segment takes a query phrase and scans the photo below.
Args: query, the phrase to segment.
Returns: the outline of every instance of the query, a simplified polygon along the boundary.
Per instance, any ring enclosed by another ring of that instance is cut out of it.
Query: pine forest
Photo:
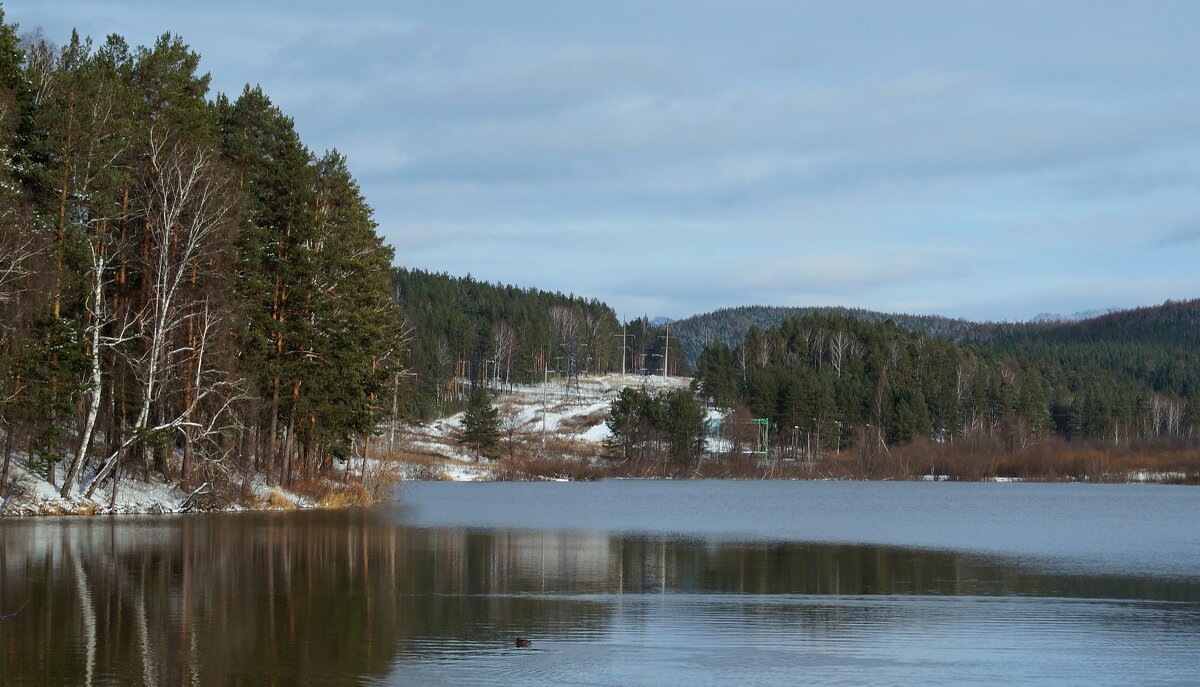
[[[541,461],[544,474],[717,476],[760,475],[763,459],[808,466],[798,476],[905,478],[921,476],[1059,478],[1112,475],[1113,464],[1193,480],[1200,429],[1200,301],[1185,301],[1082,319],[992,323],[841,308],[734,307],[682,320],[619,319],[612,307],[596,299],[409,268],[385,241],[343,154],[306,148],[293,122],[259,87],[247,86],[235,97],[213,92],[198,55],[177,35],[164,34],[150,46],[132,47],[116,34],[100,43],[73,33],[63,46],[2,23],[0,35],[0,415],[4,430],[0,485],[12,491],[15,461],[64,498],[117,499],[122,480],[160,480],[197,499],[189,505],[219,507],[246,497],[251,482],[303,490],[323,482],[367,485],[370,450],[387,427],[386,454],[401,458],[400,429],[466,413],[465,443],[486,460],[499,460],[501,425],[508,460]],[[593,418],[588,448],[566,442],[557,456],[547,454],[546,407],[519,422],[521,394],[550,383],[577,395],[582,380],[621,373],[601,416]],[[692,377],[690,386],[638,387],[637,379]],[[527,478],[530,469],[509,466],[502,475]],[[531,428],[541,418],[540,442]]]
[[[19,38],[14,25],[0,25],[0,292],[0,415],[5,426],[3,484],[15,452],[65,496],[106,486],[115,500],[118,480],[156,473],[185,485],[235,487],[253,473],[279,485],[325,473],[338,461],[344,462],[390,412],[405,354],[404,333],[389,279],[393,251],[381,241],[369,208],[340,153],[306,149],[291,121],[260,89],[249,86],[235,98],[212,94],[198,55],[177,36],[165,34],[149,47],[132,47],[115,34],[99,44],[74,34],[60,49],[36,35]]]

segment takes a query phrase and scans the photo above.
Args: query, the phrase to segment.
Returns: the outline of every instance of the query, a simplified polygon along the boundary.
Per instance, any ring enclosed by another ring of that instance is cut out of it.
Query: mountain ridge
[[[786,320],[812,314],[838,315],[873,323],[891,322],[902,329],[962,343],[985,343],[1014,339],[1061,330],[1071,332],[1082,330],[1103,335],[1105,339],[1130,336],[1137,341],[1153,335],[1156,339],[1175,338],[1187,345],[1200,345],[1200,328],[1194,334],[1189,326],[1200,323],[1200,299],[1175,300],[1169,299],[1161,304],[1124,309],[1113,308],[1076,313],[1070,316],[1048,316],[1044,313],[1030,320],[1021,322],[993,321],[975,321],[938,315],[914,315],[840,306],[740,306],[718,309],[680,319],[672,324],[673,335],[677,337],[686,358],[693,364],[706,344],[719,341],[735,347],[753,325],[765,330]]]

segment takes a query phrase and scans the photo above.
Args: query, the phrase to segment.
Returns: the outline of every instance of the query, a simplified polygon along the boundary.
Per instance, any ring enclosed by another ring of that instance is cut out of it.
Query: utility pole
[[[666,377],[669,375],[669,341],[670,337],[669,330],[669,321],[665,326],[665,335],[661,338],[664,338],[664,351],[663,355],[664,359],[663,376]]]
[[[546,437],[546,413],[547,411],[546,396],[548,389],[548,364],[544,364],[544,381],[542,391],[542,448],[545,449]]]
[[[621,371],[622,380],[624,380],[626,373],[627,336],[626,331],[627,323],[623,321],[622,324],[622,334],[613,336],[619,336],[622,340],[621,363],[622,364]]]

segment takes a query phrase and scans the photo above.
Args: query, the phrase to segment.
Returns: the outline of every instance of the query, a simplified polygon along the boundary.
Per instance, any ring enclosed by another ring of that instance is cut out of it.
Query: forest
[[[919,462],[936,471],[935,463],[963,462],[962,451],[998,456],[1064,456],[1082,450],[1092,457],[1127,453],[1132,461],[1150,454],[1193,456],[1200,429],[1200,350],[1197,346],[1200,300],[1113,313],[1081,322],[955,326],[953,336],[938,336],[922,330],[920,318],[911,318],[902,325],[895,319],[861,318],[838,312],[812,312],[765,329],[753,323],[734,347],[720,341],[704,347],[697,360],[696,386],[708,404],[739,409],[743,418],[767,418],[777,452],[805,459],[852,450],[859,460],[904,461],[898,472],[911,475]],[[982,456],[972,470],[997,471]],[[1012,460],[1008,472],[1019,472],[1018,460]],[[858,465],[858,472],[871,473],[870,465]],[[935,318],[924,321],[941,326],[946,321]],[[909,447],[892,456],[894,446]]]
[[[1053,476],[1058,467],[1028,474],[1008,456],[1127,456],[1132,464],[1175,470],[1179,462],[1142,460],[1146,455],[1194,457],[1200,426],[1200,301],[1173,302],[1076,322],[988,323],[840,308],[733,308],[674,322],[623,321],[600,300],[396,266],[344,155],[306,148],[290,118],[259,88],[247,85],[236,97],[212,92],[197,55],[180,37],[165,33],[150,46],[132,47],[116,34],[99,43],[74,34],[60,47],[37,32],[21,33],[0,14],[0,422],[3,429],[0,489],[11,490],[14,459],[65,497],[102,493],[115,503],[121,479],[160,479],[217,500],[245,490],[252,477],[280,486],[304,485],[335,475],[365,479],[373,438],[384,423],[421,422],[459,412],[481,388],[493,395],[553,379],[568,388],[586,374],[695,375],[694,394],[622,390],[609,414],[609,456],[643,474],[698,474],[707,454],[723,454],[738,463],[751,452],[811,464],[826,455],[855,462],[854,476],[911,476],[955,469],[960,476]],[[720,437],[708,439],[704,405],[731,412]]]
[[[211,93],[198,56],[177,36],[164,34],[150,46],[132,47],[115,34],[98,43],[74,34],[59,48],[37,32],[23,34],[0,18],[0,388],[0,420],[4,428],[1,483],[7,486],[14,453],[65,497],[106,488],[114,501],[123,475],[144,479],[153,473],[185,486],[224,485],[231,491],[255,473],[281,485],[323,474],[362,451],[376,425],[397,411],[405,352],[404,331],[388,277],[394,252],[380,240],[370,207],[338,151],[314,152],[302,143],[291,120],[259,88],[248,86],[235,98]]]
[[[463,408],[476,384],[498,392],[518,384],[540,383],[549,378],[570,381],[581,375],[619,371],[660,375],[665,364],[673,375],[687,375],[691,371],[674,338],[664,326],[654,326],[646,316],[621,324],[611,307],[595,299],[479,281],[470,276],[458,277],[399,267],[393,271],[392,284],[410,335],[405,366],[412,390],[404,411],[411,420],[428,420]]]

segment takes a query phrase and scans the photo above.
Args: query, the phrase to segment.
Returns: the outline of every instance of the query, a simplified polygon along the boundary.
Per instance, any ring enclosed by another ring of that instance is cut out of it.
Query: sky
[[[836,305],[977,319],[1010,320],[1200,297],[1200,40],[1200,4],[1193,2],[800,1],[508,0],[409,2],[230,0],[8,0],[5,17],[62,45],[74,28],[97,39],[118,32],[133,44],[148,44],[165,31],[177,33],[200,54],[215,91],[237,95],[245,84],[260,84],[316,153],[335,147],[345,154],[400,265],[599,298],[624,317],[688,315],[738,305]]]

